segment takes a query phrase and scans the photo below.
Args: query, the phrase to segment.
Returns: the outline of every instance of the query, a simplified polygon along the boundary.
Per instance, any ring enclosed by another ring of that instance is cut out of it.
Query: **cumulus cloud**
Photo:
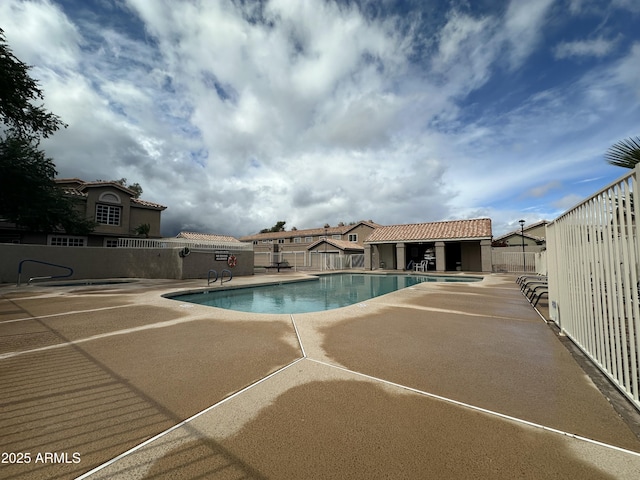
[[[596,69],[584,61],[573,77],[552,82],[544,78],[551,70],[530,76],[528,59],[553,51],[545,42],[553,9],[552,1],[511,2],[503,9],[455,8],[427,9],[418,1],[411,11],[390,11],[391,3],[270,1],[264,2],[191,2],[131,0],[111,4],[79,2],[73,11],[49,0],[5,0],[0,7],[7,38],[16,55],[31,65],[44,90],[46,106],[70,126],[42,143],[62,175],[93,179],[126,178],[143,186],[145,199],[169,206],[163,214],[163,234],[192,230],[242,236],[283,221],[301,228],[369,218],[383,224],[418,222],[491,215],[496,225],[508,226],[525,208],[522,192],[536,193],[539,216],[555,211],[547,195],[564,195],[579,177],[603,177],[596,166],[605,148],[638,122],[638,111],[627,95],[638,90],[640,48],[621,37],[616,42],[578,46],[577,41],[557,44],[556,61],[584,52],[585,60],[610,47],[618,59]],[[574,18],[585,4],[573,1]]]

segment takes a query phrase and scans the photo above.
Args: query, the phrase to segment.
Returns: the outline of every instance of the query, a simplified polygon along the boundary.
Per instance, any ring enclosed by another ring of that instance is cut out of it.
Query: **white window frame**
[[[352,234],[349,234],[348,237],[348,241],[351,242],[358,242],[358,234],[356,233]]]
[[[283,244],[285,243],[285,239],[278,239],[278,244]]]
[[[294,239],[294,243],[302,243],[302,237],[295,237]]]
[[[49,235],[46,243],[50,246],[71,247],[86,247],[88,242],[87,241],[87,237],[83,236],[63,235]]]
[[[340,234],[336,235],[332,235],[332,239],[339,240],[340,240],[342,239],[342,235],[338,235]]]
[[[117,226],[121,226],[122,207],[118,205],[114,205],[96,204],[96,213],[95,217],[98,224],[102,225]]]
[[[313,241],[313,237],[311,236],[307,236],[309,237],[305,237],[305,243],[311,243]]]
[[[118,239],[109,238],[105,238],[104,241],[103,246],[107,248],[116,248],[118,245]]]

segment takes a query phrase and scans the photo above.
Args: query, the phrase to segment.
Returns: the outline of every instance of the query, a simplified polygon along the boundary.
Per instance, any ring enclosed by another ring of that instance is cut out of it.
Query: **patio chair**
[[[516,279],[516,283],[522,287],[524,285],[529,282],[536,281],[547,281],[547,276],[545,275],[521,275]]]
[[[420,262],[415,264],[414,267],[414,271],[416,272],[420,271],[425,272],[427,268],[427,263],[426,261],[422,261]]]

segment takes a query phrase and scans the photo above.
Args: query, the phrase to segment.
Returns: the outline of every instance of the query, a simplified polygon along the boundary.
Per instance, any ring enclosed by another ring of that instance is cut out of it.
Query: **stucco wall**
[[[193,252],[184,258],[179,255],[180,248],[152,249],[109,248],[95,247],[55,247],[39,245],[0,244],[0,283],[16,283],[18,276],[18,267],[22,260],[31,259],[71,267],[74,272],[70,279],[131,278],[165,278],[172,279],[205,278],[210,267],[219,271],[225,268],[231,270],[234,276],[253,275],[253,251],[233,252],[238,259],[237,267],[231,268],[224,262],[216,262],[212,252]],[[22,270],[22,281],[26,283],[30,277],[67,274],[66,270],[31,262],[24,262]]]
[[[132,206],[130,210],[130,221],[128,234],[134,231],[139,226],[143,224],[150,224],[150,230],[149,235],[151,238],[160,237],[161,211],[150,209]]]
[[[538,237],[545,238],[546,234],[546,226],[547,225],[543,224],[529,229],[524,232],[529,235]]]
[[[479,272],[483,270],[480,242],[461,242],[461,266],[462,270],[466,271]]]
[[[514,252],[522,252],[522,244],[518,245],[512,245],[505,247],[492,247],[495,251]],[[546,250],[546,246],[542,245],[530,244],[525,244],[525,252],[540,252]]]
[[[509,247],[521,247],[523,242],[523,236],[519,235],[513,235],[505,239],[504,240]],[[524,241],[525,247],[530,246],[538,246],[538,243],[533,239],[525,236]],[[506,248],[504,247],[497,247],[500,248]]]
[[[378,247],[379,258],[377,262],[372,265],[373,269],[383,268],[386,269],[396,269],[395,254],[396,244],[379,244]],[[384,264],[384,267],[381,265]]]
[[[236,267],[230,267],[227,260],[216,260],[216,254],[208,251],[191,251],[190,254],[182,259],[182,278],[207,278],[209,270],[216,270],[219,276],[225,269],[232,272],[232,276],[240,276],[253,275],[254,271],[254,255],[253,251],[238,251],[229,253],[236,257]]]
[[[369,226],[364,224],[360,224],[347,233],[343,235],[343,240],[348,241],[349,234],[357,234],[357,242],[359,245],[363,245],[364,241],[368,238],[374,229]]]

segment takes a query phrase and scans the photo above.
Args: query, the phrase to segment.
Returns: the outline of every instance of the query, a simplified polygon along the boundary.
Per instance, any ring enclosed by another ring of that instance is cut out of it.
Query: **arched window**
[[[96,206],[96,223],[106,225],[120,226],[120,224],[122,207],[97,203]],[[112,192],[104,192],[99,197],[99,202],[113,204],[121,204],[120,196]]]
[[[121,203],[120,197],[116,194],[112,192],[105,192],[100,195],[99,200],[100,202],[121,204],[119,203]]]

